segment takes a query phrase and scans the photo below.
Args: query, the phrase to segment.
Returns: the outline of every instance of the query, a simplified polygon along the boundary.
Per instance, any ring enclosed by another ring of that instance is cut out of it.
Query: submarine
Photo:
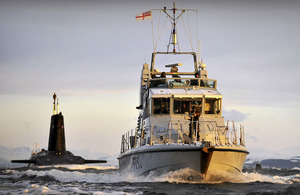
[[[28,163],[29,166],[33,165],[38,166],[60,165],[71,164],[79,164],[102,163],[106,163],[106,160],[89,160],[85,159],[80,156],[76,156],[71,152],[66,150],[65,136],[64,125],[64,118],[61,112],[57,111],[59,110],[58,98],[54,92],[53,99],[54,99],[53,106],[53,115],[51,116],[50,129],[49,135],[48,150],[43,149],[38,152],[33,152],[29,160],[12,160],[11,163]],[[55,102],[57,97],[57,103]]]

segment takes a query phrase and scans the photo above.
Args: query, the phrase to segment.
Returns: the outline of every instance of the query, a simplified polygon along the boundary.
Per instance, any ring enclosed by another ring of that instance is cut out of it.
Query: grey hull
[[[184,168],[190,168],[196,171],[201,172],[201,163],[205,163],[204,155],[202,149],[202,147],[198,146],[190,145],[182,146],[166,145],[158,146],[144,146],[125,152],[118,157],[119,161],[119,168],[121,174],[127,173],[131,173],[135,175],[144,175],[148,174],[152,171],[158,173],[177,170]]]

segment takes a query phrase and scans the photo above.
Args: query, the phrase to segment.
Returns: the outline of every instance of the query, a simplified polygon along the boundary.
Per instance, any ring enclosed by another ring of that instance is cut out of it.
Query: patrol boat
[[[205,177],[226,173],[241,173],[248,152],[245,147],[244,129],[242,125],[238,126],[232,121],[225,122],[222,113],[222,96],[217,89],[217,81],[208,78],[206,67],[202,60],[198,60],[197,56],[195,52],[185,52],[175,51],[178,47],[177,36],[177,21],[181,15],[191,10],[183,9],[177,9],[174,2],[173,9],[168,9],[164,8],[160,10],[167,15],[172,23],[171,34],[168,47],[166,52],[153,52],[150,66],[145,63],[142,68],[141,75],[140,97],[139,114],[135,130],[129,131],[122,136],[121,143],[121,152],[118,157],[120,174],[124,174],[145,175],[151,172],[160,173],[188,168],[198,172]],[[175,61],[171,64],[164,64],[165,71],[159,71],[156,67],[156,58],[162,54]],[[191,63],[187,64],[177,61],[177,57],[181,55],[191,57]],[[190,71],[178,71],[186,66],[192,67]]]

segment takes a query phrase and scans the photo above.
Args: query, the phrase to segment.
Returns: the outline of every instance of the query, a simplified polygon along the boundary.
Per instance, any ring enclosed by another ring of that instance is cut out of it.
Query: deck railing
[[[212,88],[216,88],[217,82],[218,81],[210,79],[192,78],[182,78],[178,77],[180,78],[160,78],[150,79],[148,82],[148,87],[151,88],[174,88],[191,87],[195,87]]]
[[[157,126],[153,125],[144,127],[141,132],[137,132],[137,129],[133,134],[133,130],[131,130],[131,133],[128,132],[122,136],[121,147],[121,153],[126,151],[139,145],[169,144],[173,143],[178,144],[200,144],[209,143],[213,146],[225,146],[236,145],[245,146],[244,128],[241,124],[239,131],[236,128],[234,121],[227,121],[226,126],[218,126],[217,122],[213,121],[197,121],[191,122],[189,121],[181,123],[180,121],[174,122],[169,121],[167,128],[161,128]],[[210,132],[209,136],[202,138],[201,133],[205,130]],[[146,134],[150,134],[149,136],[145,136]],[[138,136],[137,133],[140,133]],[[139,140],[136,139],[139,137]]]

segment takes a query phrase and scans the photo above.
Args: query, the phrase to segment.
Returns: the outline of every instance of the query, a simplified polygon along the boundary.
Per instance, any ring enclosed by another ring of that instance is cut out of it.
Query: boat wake
[[[117,182],[121,181],[119,175],[117,167],[101,166],[75,165],[63,165],[59,166],[54,166],[48,167],[48,166],[31,169],[27,169],[5,170],[4,173],[6,173],[5,177],[11,177],[15,179],[19,179],[33,181],[31,180],[50,182],[48,181],[71,182],[81,182],[94,183],[113,182]]]
[[[137,176],[130,174],[120,175],[117,167],[103,166],[75,165],[59,165],[61,166],[45,167],[41,167],[34,169],[13,169],[3,170],[0,177],[5,178],[9,178],[18,180],[37,181],[52,182],[50,181],[69,182],[103,183],[108,183],[129,182],[133,183],[138,182],[158,182],[181,183],[222,183],[226,182],[233,183],[270,182],[269,183],[287,184],[300,183],[300,170],[295,169],[289,171],[289,175],[277,175],[265,173],[264,174],[253,171],[248,172],[244,172],[241,174],[233,174],[224,172],[222,173],[219,172],[209,177],[204,178],[200,173],[188,168],[164,173],[151,172],[146,176]],[[273,170],[271,168],[269,172]]]
[[[299,173],[294,175],[283,176],[271,175],[265,175],[258,173],[244,173],[245,177],[246,175],[247,181],[245,181],[249,183],[252,182],[265,182],[281,184],[296,184],[296,183],[300,184],[300,175]]]
[[[187,168],[171,172],[162,173],[152,172],[146,176],[137,176],[130,174],[120,175],[119,171],[117,167],[103,166],[77,165],[65,165],[58,166],[31,168],[6,169],[0,170],[0,193],[4,193],[53,194],[69,193],[80,194],[92,193],[103,194],[122,194],[126,193],[135,194],[140,194],[146,192],[164,193],[169,194],[184,189],[183,193],[188,193],[194,188],[198,188],[204,190],[219,192],[230,189],[234,189],[233,186],[240,187],[239,192],[246,190],[250,192],[257,188],[262,189],[278,188],[275,192],[284,190],[293,191],[300,191],[300,169],[284,170],[264,169],[264,173],[259,173],[254,170],[248,170],[239,175],[235,175],[223,173],[223,174],[218,173],[216,177],[205,178],[199,173]],[[168,188],[173,188],[172,192],[167,191]],[[166,191],[161,191],[163,189]]]
[[[238,174],[234,174],[226,172],[220,172],[204,177],[198,172],[192,170],[188,168],[175,171],[166,173],[159,176],[155,172],[151,172],[149,175],[144,178],[147,181],[161,182],[182,183],[205,183],[209,184],[218,183],[245,183],[260,182],[264,182],[280,184],[300,184],[300,174],[299,170],[289,171],[290,175],[286,175],[282,176],[280,175],[262,174],[254,171],[250,172],[245,172]],[[270,168],[270,173],[272,170]]]

